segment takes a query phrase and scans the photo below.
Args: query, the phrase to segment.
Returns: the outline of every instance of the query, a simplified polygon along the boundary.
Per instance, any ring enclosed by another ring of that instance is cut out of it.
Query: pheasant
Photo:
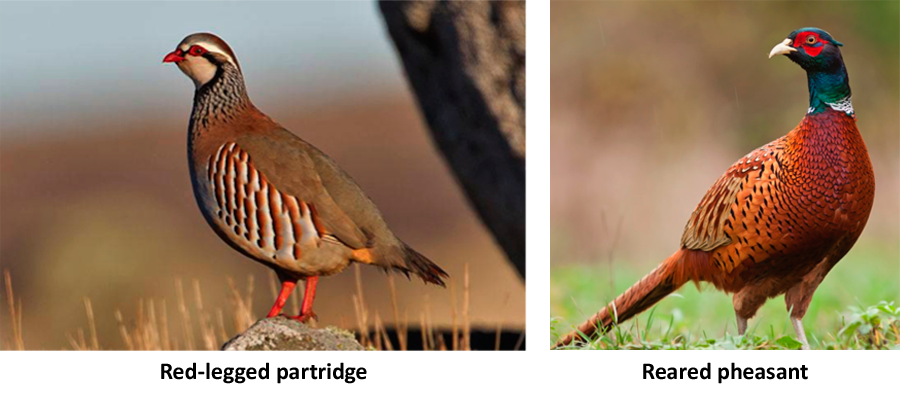
[[[681,241],[681,248],[648,274],[571,333],[559,339],[553,348],[566,346],[641,313],[689,281],[711,283],[716,289],[733,294],[733,305],[739,334],[744,335],[748,322],[767,299],[783,294],[793,327],[805,350],[809,348],[802,321],[815,290],[830,270],[852,247],[864,228],[873,204],[875,180],[867,150],[856,124],[848,77],[839,47],[843,45],[826,32],[816,28],[804,28],[795,31],[770,51],[769,58],[783,54],[807,72],[810,106],[799,125],[786,135],[753,151],[735,163],[712,185],[688,220]]]
[[[188,36],[163,59],[163,63],[173,63],[194,82],[196,87],[188,131],[188,161],[193,191],[202,215],[222,240],[244,255],[273,269],[281,282],[281,290],[267,317],[279,316],[298,280],[306,282],[300,315],[290,317],[302,322],[315,317],[312,307],[318,278],[339,273],[352,262],[362,263],[417,276],[426,282],[443,286],[446,272],[400,240],[393,234],[375,205],[346,172],[325,154],[284,128],[257,109],[249,100],[240,66],[231,48],[217,36],[207,33],[196,33]]]

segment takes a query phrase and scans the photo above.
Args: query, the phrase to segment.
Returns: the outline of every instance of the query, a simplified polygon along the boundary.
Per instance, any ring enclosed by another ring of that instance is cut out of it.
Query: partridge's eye
[[[817,41],[815,37],[813,36],[808,36],[806,40],[806,43],[809,44],[815,44]]]
[[[198,46],[192,46],[189,50],[189,54],[193,55],[194,56],[199,56],[205,53],[205,51],[202,47]]]

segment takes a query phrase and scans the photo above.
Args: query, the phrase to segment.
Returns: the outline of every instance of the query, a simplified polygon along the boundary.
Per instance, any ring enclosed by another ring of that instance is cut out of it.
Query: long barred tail
[[[573,341],[583,341],[582,335],[592,339],[599,330],[607,330],[615,322],[620,323],[642,312],[679,288],[689,280],[699,280],[699,274],[702,269],[702,264],[709,260],[705,252],[682,249],[668,258],[652,271],[585,322],[578,326],[578,331],[574,331],[559,339],[552,348],[558,348],[570,345]]]

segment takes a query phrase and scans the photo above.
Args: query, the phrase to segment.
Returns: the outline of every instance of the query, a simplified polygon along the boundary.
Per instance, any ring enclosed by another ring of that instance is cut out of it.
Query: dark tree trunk
[[[525,2],[479,2],[381,1],[380,9],[435,142],[449,164],[478,214],[524,279],[525,267]]]

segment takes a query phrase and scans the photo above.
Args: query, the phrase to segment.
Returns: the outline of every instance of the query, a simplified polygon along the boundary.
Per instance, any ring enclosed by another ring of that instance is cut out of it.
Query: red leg
[[[283,280],[282,283],[282,287],[280,293],[270,311],[267,316],[267,318],[275,317],[280,314],[283,308],[290,296],[296,284],[296,280]]]
[[[318,318],[312,309],[315,297],[315,292],[318,279],[318,275],[304,279],[305,286],[303,302],[302,302],[300,314],[291,318],[301,322],[305,322],[312,318]]]

